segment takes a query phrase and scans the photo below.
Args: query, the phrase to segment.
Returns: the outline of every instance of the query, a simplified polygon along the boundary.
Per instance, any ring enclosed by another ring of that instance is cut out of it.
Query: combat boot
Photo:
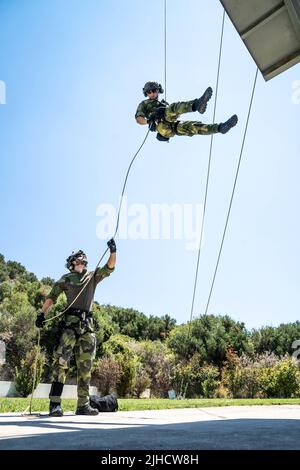
[[[238,120],[238,119],[237,115],[234,115],[230,118],[224,123],[219,124],[218,129],[219,132],[223,134],[225,134],[233,127],[237,124]]]
[[[208,101],[209,101],[212,96],[213,91],[211,87],[208,87],[204,93],[200,98],[194,100],[193,107],[193,111],[197,111],[201,114],[203,114],[206,110]]]
[[[59,417],[63,416],[63,411],[61,407],[60,403],[50,402],[49,412],[49,416],[55,417]]]
[[[98,410],[94,408],[93,408],[88,404],[85,405],[77,408],[75,414],[78,415],[87,415],[91,416],[98,415]]]

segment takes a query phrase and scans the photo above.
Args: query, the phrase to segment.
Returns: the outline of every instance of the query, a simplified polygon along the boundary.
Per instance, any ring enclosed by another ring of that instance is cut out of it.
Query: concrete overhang
[[[300,0],[220,0],[229,17],[253,58],[266,81],[271,79],[288,69],[300,61]]]

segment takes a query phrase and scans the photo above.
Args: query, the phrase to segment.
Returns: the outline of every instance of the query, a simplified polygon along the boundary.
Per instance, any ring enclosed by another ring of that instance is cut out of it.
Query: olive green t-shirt
[[[54,284],[47,298],[55,302],[60,294],[64,292],[67,298],[68,305],[70,305],[86,283],[91,279],[87,286],[72,305],[71,308],[86,310],[90,311],[91,309],[96,287],[98,283],[111,274],[114,270],[114,268],[109,268],[107,264],[101,268],[97,268],[96,272],[94,271],[89,272],[85,270],[81,273],[71,272],[64,275]]]

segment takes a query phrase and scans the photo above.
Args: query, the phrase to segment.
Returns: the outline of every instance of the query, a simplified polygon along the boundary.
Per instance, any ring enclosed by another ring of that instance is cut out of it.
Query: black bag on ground
[[[97,409],[100,412],[113,412],[118,410],[118,403],[117,398],[114,394],[110,394],[102,397],[95,395],[90,396],[90,406]]]

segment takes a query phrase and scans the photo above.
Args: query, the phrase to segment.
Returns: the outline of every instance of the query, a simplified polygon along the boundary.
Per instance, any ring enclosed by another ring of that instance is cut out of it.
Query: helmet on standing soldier
[[[82,261],[80,262],[86,266],[87,266],[88,263],[86,254],[81,250],[80,250],[76,252],[73,251],[71,255],[66,259],[66,262],[65,267],[71,271],[75,270],[74,269],[74,265],[72,264],[77,261]]]

